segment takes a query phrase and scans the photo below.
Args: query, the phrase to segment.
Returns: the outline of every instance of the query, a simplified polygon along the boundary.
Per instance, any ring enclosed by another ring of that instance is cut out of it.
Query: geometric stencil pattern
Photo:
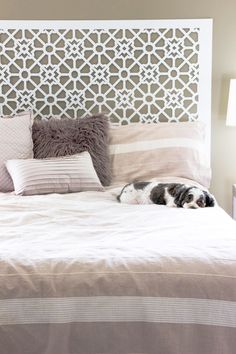
[[[0,29],[0,116],[10,115],[23,110],[32,109],[35,117],[39,118],[62,117],[80,117],[99,112],[104,112],[109,115],[112,121],[122,124],[137,122],[147,123],[151,122],[196,120],[198,116],[199,60],[199,28],[98,29],[4,29]]]

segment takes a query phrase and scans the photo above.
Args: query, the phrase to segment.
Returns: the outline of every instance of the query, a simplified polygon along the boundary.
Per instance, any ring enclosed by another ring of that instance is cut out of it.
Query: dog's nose
[[[197,204],[200,208],[204,207],[204,202],[200,200],[198,202],[197,200]]]

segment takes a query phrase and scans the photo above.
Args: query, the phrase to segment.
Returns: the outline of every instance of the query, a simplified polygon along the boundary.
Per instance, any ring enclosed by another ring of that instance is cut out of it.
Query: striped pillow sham
[[[53,158],[39,159],[15,160],[8,160],[6,163],[7,170],[12,178],[16,195],[24,195],[26,196],[39,194],[60,193],[65,193],[87,191],[103,191],[103,188],[94,168],[90,154],[86,151],[79,154],[69,156]]]
[[[211,171],[207,162],[204,150],[204,125],[200,122],[185,122],[181,123],[169,123],[147,124],[133,123],[129,125],[121,126],[111,126],[110,131],[109,149],[113,172],[113,184],[124,183],[128,183],[132,181],[149,180],[153,178],[164,177],[181,177],[193,180],[206,187],[209,187],[211,175]]]

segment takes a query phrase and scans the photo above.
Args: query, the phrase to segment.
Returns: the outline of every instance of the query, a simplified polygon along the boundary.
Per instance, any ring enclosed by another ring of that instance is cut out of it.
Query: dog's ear
[[[182,185],[183,184],[175,183],[172,183],[168,184],[167,192],[168,191],[170,195],[174,197],[178,195],[178,192]]]
[[[180,187],[176,189],[175,203],[177,206],[178,207],[182,207],[184,203],[189,191],[191,188],[192,187],[187,187],[182,184],[182,185],[178,186]]]
[[[213,196],[208,192],[207,191],[203,191],[205,198],[206,207],[214,207],[215,205],[215,200]]]

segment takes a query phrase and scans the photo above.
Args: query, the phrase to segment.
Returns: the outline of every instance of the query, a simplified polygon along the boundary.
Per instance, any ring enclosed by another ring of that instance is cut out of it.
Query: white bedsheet
[[[22,197],[11,194],[0,194],[0,259],[7,259],[14,258],[26,262],[56,258],[104,259],[135,258],[145,258],[166,256],[171,257],[205,258],[212,257],[216,259],[236,259],[236,224],[220,207],[208,208],[195,210],[153,205],[129,205],[119,204],[115,198],[119,189],[109,189],[105,192],[87,192],[61,195],[55,194],[39,196]]]

